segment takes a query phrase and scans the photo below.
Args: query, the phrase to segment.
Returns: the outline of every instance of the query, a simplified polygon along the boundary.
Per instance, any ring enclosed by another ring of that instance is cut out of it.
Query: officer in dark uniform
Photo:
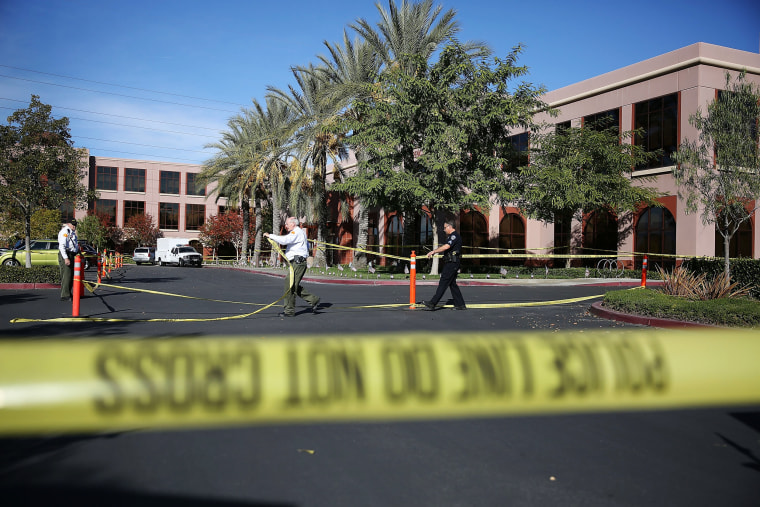
[[[456,282],[461,260],[462,242],[461,236],[456,232],[453,220],[444,222],[444,230],[448,236],[445,244],[427,253],[427,258],[431,258],[435,253],[443,253],[444,265],[437,290],[435,294],[431,300],[422,302],[426,310],[435,310],[435,306],[443,296],[447,288],[449,288],[454,301],[454,310],[465,310],[466,306],[460,290]]]

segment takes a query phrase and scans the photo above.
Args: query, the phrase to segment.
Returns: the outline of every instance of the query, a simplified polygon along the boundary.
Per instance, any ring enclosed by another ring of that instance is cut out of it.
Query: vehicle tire
[[[91,265],[89,259],[85,258],[84,261],[84,270],[88,270],[89,269]]]
[[[178,261],[178,265],[179,267],[183,267],[184,265],[184,261],[181,257]]]
[[[164,266],[164,264],[162,260],[160,258],[158,261],[159,266]]]
[[[138,266],[142,264],[141,262],[137,262],[136,260],[136,265],[138,265]]]
[[[4,261],[3,264],[5,266],[13,266],[17,267],[21,265],[20,264],[16,259],[12,259],[12,258]]]

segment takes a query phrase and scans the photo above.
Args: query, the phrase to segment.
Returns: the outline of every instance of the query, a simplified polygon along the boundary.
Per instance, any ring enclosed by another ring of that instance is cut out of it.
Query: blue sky
[[[344,28],[360,17],[376,23],[378,16],[374,0],[305,1],[161,0],[0,0],[0,116],[3,120],[15,110],[28,106],[31,94],[39,95],[44,103],[52,105],[55,117],[68,116],[76,146],[89,147],[93,155],[202,164],[213,153],[203,145],[217,140],[228,119],[256,99],[263,100],[269,85],[285,88],[293,82],[289,67],[317,62],[316,55],[325,53],[322,41],[340,42]],[[545,85],[551,91],[700,41],[752,52],[760,52],[760,3],[756,0],[689,1],[641,0],[636,2],[582,1],[443,0],[436,3],[456,10],[461,29],[459,39],[487,42],[498,56],[505,56],[518,42],[527,46],[519,62],[530,67],[529,82]]]

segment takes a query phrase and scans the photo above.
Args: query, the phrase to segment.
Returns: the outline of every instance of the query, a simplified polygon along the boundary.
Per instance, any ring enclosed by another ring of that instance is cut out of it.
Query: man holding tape
[[[61,277],[61,290],[60,299],[63,301],[69,301],[72,297],[72,293],[74,274],[75,257],[79,250],[78,240],[76,232],[77,223],[77,219],[72,219],[64,224],[58,235],[58,243],[59,249],[58,260]]]
[[[311,306],[312,313],[316,313],[320,298],[304,289],[300,284],[307,268],[308,242],[305,231],[299,227],[298,220],[294,217],[289,217],[285,222],[286,235],[277,235],[264,233],[264,237],[268,238],[286,247],[285,254],[293,269],[293,281],[286,277],[284,304],[284,310],[279,316],[284,317],[293,317],[295,313],[295,296],[297,295],[308,302]]]
[[[426,310],[435,310],[435,306],[442,297],[448,287],[453,297],[455,310],[466,310],[465,302],[456,282],[461,260],[462,242],[461,236],[455,231],[455,225],[453,220],[447,220],[444,224],[444,230],[448,236],[445,244],[427,253],[427,258],[431,258],[435,253],[443,253],[444,265],[437,290],[435,294],[431,300],[422,302]]]

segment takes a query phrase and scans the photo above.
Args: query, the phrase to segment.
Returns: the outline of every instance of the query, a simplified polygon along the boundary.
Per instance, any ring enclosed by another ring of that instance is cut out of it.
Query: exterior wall
[[[151,215],[158,226],[159,218],[159,203],[179,203],[179,221],[177,230],[162,230],[164,237],[180,237],[194,239],[198,238],[200,232],[186,229],[186,204],[193,204],[204,205],[206,218],[218,214],[219,207],[227,204],[225,199],[220,199],[217,204],[215,196],[208,197],[215,186],[211,185],[206,187],[206,196],[187,195],[186,191],[187,177],[188,173],[199,174],[202,170],[202,166],[198,165],[92,156],[88,173],[88,184],[90,188],[98,190],[100,199],[116,200],[116,224],[119,228],[124,226],[124,201],[143,201],[145,205],[145,212]],[[118,168],[117,179],[117,190],[105,190],[96,188],[96,170],[97,166],[106,167],[114,167]],[[125,168],[145,169],[145,192],[125,192]],[[171,171],[180,173],[180,194],[160,194],[160,171]],[[80,218],[86,215],[87,211],[77,210],[77,217]]]
[[[689,118],[698,108],[705,112],[708,104],[716,98],[716,90],[724,88],[726,71],[735,77],[743,69],[747,69],[747,79],[760,85],[760,55],[703,43],[698,43],[570,86],[549,92],[544,97],[545,101],[560,110],[559,117],[542,119],[555,123],[570,121],[573,126],[578,126],[584,116],[619,108],[622,130],[634,130],[633,108],[635,103],[674,93],[679,93],[679,144],[687,139],[696,140],[699,132],[689,124]],[[633,177],[636,184],[655,187],[667,196],[675,197],[676,207],[673,214],[676,221],[676,252],[680,255],[715,256],[715,229],[713,225],[703,225],[700,213],[687,214],[684,202],[677,197],[678,190],[671,172],[672,167],[663,167],[636,172]],[[547,239],[552,241],[552,234],[545,234],[554,227],[549,223],[543,232],[539,226],[529,226],[527,244],[529,248],[545,247]],[[760,221],[753,219],[753,257],[760,257]],[[624,237],[619,252],[634,251],[633,234]],[[655,181],[644,181],[643,176],[653,177]]]

